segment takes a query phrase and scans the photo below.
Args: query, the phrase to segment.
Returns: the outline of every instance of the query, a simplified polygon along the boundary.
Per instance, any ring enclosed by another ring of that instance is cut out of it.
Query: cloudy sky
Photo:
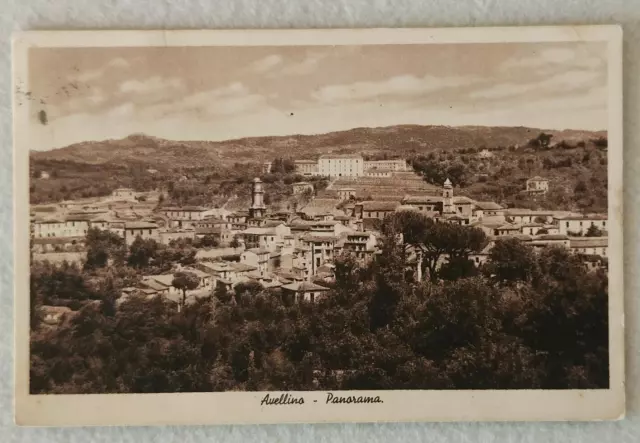
[[[36,150],[48,150],[81,141],[125,137],[133,132],[178,140],[222,140],[249,136],[323,133],[355,127],[403,124],[528,126],[550,129],[607,129],[606,48],[605,43],[518,43],[512,44],[400,45],[284,47],[66,48],[34,48],[29,53],[29,104]],[[42,110],[47,114],[47,125],[38,122]]]

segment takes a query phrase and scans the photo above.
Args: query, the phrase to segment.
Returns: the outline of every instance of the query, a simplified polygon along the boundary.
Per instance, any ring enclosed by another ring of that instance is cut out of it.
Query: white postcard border
[[[327,391],[295,392],[306,400],[304,405],[261,406],[260,401],[266,393],[247,392],[157,394],[43,395],[29,395],[29,204],[29,118],[27,106],[20,107],[14,99],[14,188],[15,419],[17,424],[32,426],[163,425],[354,422],[467,421],[573,421],[619,419],[624,416],[623,206],[622,57],[622,34],[620,26],[591,26],[413,29],[370,29],[171,31],[36,31],[17,34],[13,41],[14,90],[19,86],[28,91],[28,48],[34,47],[208,46],[219,45],[232,46],[417,44],[523,42],[608,41],[608,77],[609,99],[608,146],[609,250],[609,330],[610,388],[601,390],[418,391],[337,391],[333,394],[379,396],[384,404],[326,404]]]

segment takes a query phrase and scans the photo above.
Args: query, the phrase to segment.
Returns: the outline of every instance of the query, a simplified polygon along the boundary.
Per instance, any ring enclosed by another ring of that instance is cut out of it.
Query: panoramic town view
[[[31,271],[31,392],[55,394],[174,392],[427,389],[589,389],[609,386],[607,305],[608,299],[606,68],[593,54],[602,48],[594,44],[579,44],[445,45],[411,48],[236,48],[237,60],[222,48],[119,48],[34,51],[33,65],[51,70],[51,80],[34,81],[26,99],[32,107],[39,144],[30,153]],[[206,49],[229,68],[225,75],[194,62]],[[345,57],[356,57],[363,66],[340,70]],[[208,91],[196,90],[204,78],[215,77]],[[487,105],[476,113],[476,102],[463,106],[473,98]],[[491,63],[474,64],[474,56]]]

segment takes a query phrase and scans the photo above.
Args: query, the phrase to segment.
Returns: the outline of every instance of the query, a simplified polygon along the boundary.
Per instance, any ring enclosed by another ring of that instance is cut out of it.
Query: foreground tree
[[[86,238],[86,242],[87,254],[84,269],[95,269],[105,267],[111,260],[115,266],[121,266],[124,262],[126,251],[126,246],[122,237],[114,233],[94,228],[90,228],[87,233]]]
[[[152,259],[156,256],[158,249],[158,243],[152,239],[143,239],[138,235],[131,245],[129,255],[127,261],[128,265],[135,268],[146,268]]]
[[[517,282],[521,282],[530,281],[537,272],[537,264],[535,254],[532,248],[519,240],[514,238],[497,240],[489,253],[489,258],[486,270],[499,282],[507,284],[513,284]]]
[[[198,276],[192,272],[184,271],[174,273],[174,277],[172,281],[172,286],[182,291],[182,296],[181,301],[179,304],[180,309],[184,308],[186,301],[186,293],[188,290],[192,290],[196,289],[199,285],[200,281]]]

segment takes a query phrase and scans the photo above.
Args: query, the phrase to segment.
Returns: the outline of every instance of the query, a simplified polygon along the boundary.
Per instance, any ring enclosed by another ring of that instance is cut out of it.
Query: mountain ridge
[[[30,157],[33,161],[44,160],[56,160],[97,165],[124,165],[135,163],[161,169],[167,169],[230,165],[234,163],[264,161],[279,157],[311,158],[328,153],[360,153],[372,155],[384,153],[405,157],[438,149],[474,148],[523,145],[543,132],[553,136],[552,141],[576,142],[606,136],[606,131],[566,130],[546,130],[528,127],[411,125],[397,125],[382,127],[359,127],[346,130],[311,135],[301,134],[249,137],[219,141],[197,141],[171,140],[140,133],[134,133],[124,138],[81,142],[48,151],[30,151]]]

